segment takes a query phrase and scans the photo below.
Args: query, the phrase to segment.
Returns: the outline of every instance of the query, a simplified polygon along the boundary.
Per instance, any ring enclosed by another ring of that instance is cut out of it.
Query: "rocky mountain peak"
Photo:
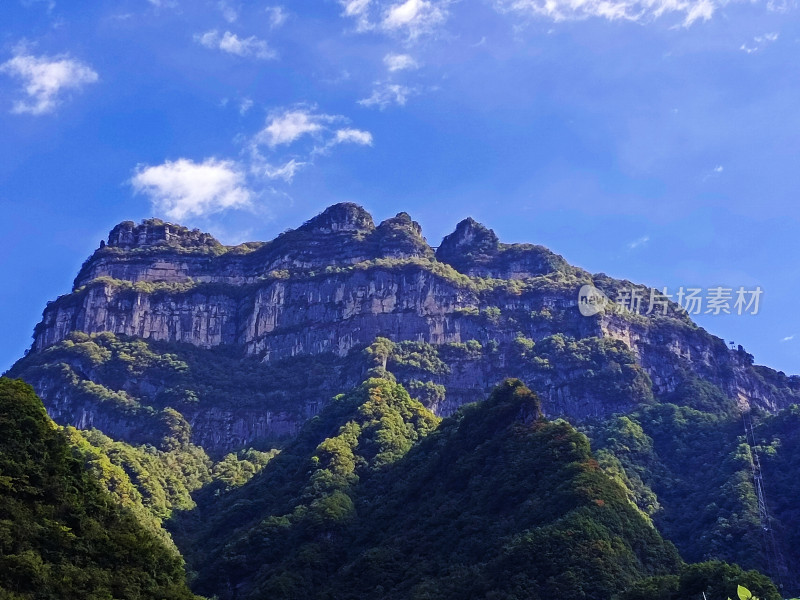
[[[421,237],[422,230],[420,224],[413,220],[407,212],[400,212],[394,217],[385,220],[377,227],[380,229],[403,229]]]
[[[436,253],[436,257],[439,261],[447,263],[464,273],[472,276],[505,279],[523,279],[543,275],[557,271],[565,271],[573,269],[562,257],[541,246],[530,244],[509,244],[501,243],[494,231],[471,218],[466,218],[458,224],[455,231],[444,238]]]
[[[418,222],[412,220],[409,214],[405,212],[400,212],[395,216],[380,223],[375,232],[378,243],[378,252],[380,256],[399,258],[414,256],[433,258],[433,252],[422,234],[422,229]]]
[[[500,242],[495,232],[470,217],[458,223],[454,232],[446,236],[442,241],[436,253],[436,257],[439,261],[447,263],[460,271],[471,275],[486,276],[492,273],[485,269],[500,252]]]
[[[108,245],[128,250],[136,248],[148,248],[156,246],[174,246],[188,248],[195,248],[220,246],[219,242],[210,234],[202,232],[198,229],[191,230],[180,225],[166,222],[159,219],[145,219],[138,226],[132,221],[124,221],[113,228],[110,232],[108,238]]]
[[[336,233],[340,232],[369,233],[375,229],[373,218],[364,208],[354,203],[346,202],[332,205],[318,215],[303,224],[299,229],[319,233]]]
[[[499,240],[495,232],[472,218],[469,217],[458,223],[454,232],[444,238],[437,252],[437,258],[445,262],[450,262],[467,256],[472,257],[489,256],[497,252],[499,245]]]

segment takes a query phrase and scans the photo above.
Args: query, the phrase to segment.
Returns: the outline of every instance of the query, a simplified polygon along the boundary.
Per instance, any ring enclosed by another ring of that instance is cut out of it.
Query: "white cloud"
[[[169,218],[180,219],[189,216],[205,216],[229,209],[244,208],[251,205],[252,194],[246,185],[245,177],[237,164],[233,161],[210,158],[199,164],[187,159],[182,158],[175,161],[168,161],[158,166],[139,166],[130,182],[136,192],[144,194],[149,197],[154,207]]]
[[[279,27],[287,20],[287,14],[282,6],[271,6],[266,8],[267,13],[269,14],[270,20],[270,27],[275,28]]]
[[[661,17],[668,14],[674,14],[682,18],[682,26],[687,27],[700,20],[706,21],[712,18],[717,8],[725,4],[727,0],[494,0],[494,6],[500,13],[511,13],[524,17],[545,17],[557,21],[579,20],[594,17],[616,20],[645,21]]]
[[[370,146],[373,140],[372,134],[364,130],[347,127],[332,128],[331,124],[345,122],[346,118],[342,116],[324,114],[315,112],[313,108],[301,106],[275,112],[268,117],[266,126],[253,138],[253,150],[257,152],[258,146],[266,145],[273,150],[280,146],[289,145],[309,135],[315,139],[314,147],[312,153],[323,152],[336,145],[344,143],[351,143]]]
[[[303,162],[299,162],[295,159],[291,159],[281,166],[276,167],[267,163],[265,163],[257,167],[257,172],[271,179],[282,179],[287,182],[291,181],[298,170],[309,163]]]
[[[20,114],[25,113],[36,115],[44,114],[55,110],[64,91],[81,89],[85,85],[96,82],[99,78],[97,73],[89,66],[66,55],[52,56],[34,56],[28,53],[24,46],[20,45],[15,50],[13,58],[0,65],[0,72],[22,79],[26,100],[18,100],[13,104],[12,112]]]
[[[386,12],[381,24],[384,29],[391,30],[403,30],[413,39],[425,33],[430,33],[445,20],[447,14],[442,3],[435,3],[428,0],[408,0],[390,6]]]
[[[409,40],[413,40],[424,34],[434,33],[447,18],[448,14],[447,6],[452,0],[339,0],[339,4],[343,7],[343,16],[352,19],[356,22],[356,31],[361,32],[379,29],[390,33],[398,33],[406,35]]]
[[[781,339],[781,342],[785,342],[792,341],[795,337],[794,333]]]
[[[343,16],[356,20],[356,30],[361,32],[369,30],[373,28],[369,15],[369,10],[371,6],[371,0],[339,0],[339,4],[344,8]]]
[[[340,4],[344,7],[344,12],[345,16],[353,17],[356,16],[364,15],[367,11],[372,0],[340,0]]]
[[[244,115],[253,107],[254,103],[252,99],[245,97],[241,102],[239,108],[240,115]]]
[[[396,104],[401,106],[405,105],[408,97],[414,94],[415,90],[404,85],[387,83],[383,83],[376,86],[369,97],[359,100],[358,103],[363,106],[370,107],[376,106],[381,109],[385,109],[392,104]]]
[[[409,54],[399,54],[389,53],[384,57],[383,61],[389,71],[391,72],[418,69],[418,63]]]
[[[256,143],[265,144],[273,148],[280,145],[289,144],[306,135],[316,134],[324,129],[324,122],[329,122],[333,118],[327,115],[316,114],[306,108],[297,108],[283,111],[269,117],[267,126],[256,136]]]
[[[336,130],[335,136],[331,143],[334,145],[344,143],[355,143],[353,144],[372,146],[373,138],[371,133],[367,131],[349,128]]]
[[[237,35],[227,31],[221,36],[217,30],[211,30],[202,34],[196,34],[194,37],[195,41],[208,48],[213,49],[218,49],[224,52],[243,57],[254,57],[260,59],[268,59],[275,58],[276,54],[273,50],[269,48],[266,41],[259,39],[254,36],[246,38],[239,38]]]
[[[325,155],[334,147],[343,144],[354,144],[364,146],[371,146],[374,138],[370,132],[348,126],[348,119],[340,115],[330,115],[317,112],[314,107],[301,105],[276,111],[268,117],[264,128],[251,139],[249,150],[252,172],[273,179],[291,180],[299,169],[312,164],[316,156]],[[264,156],[261,151],[265,146],[272,156]],[[300,144],[304,139],[308,143]],[[291,154],[285,155],[291,149]]]

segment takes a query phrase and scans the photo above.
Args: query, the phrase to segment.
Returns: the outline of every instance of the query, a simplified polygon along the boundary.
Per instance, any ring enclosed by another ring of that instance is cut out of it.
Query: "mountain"
[[[192,440],[214,453],[228,452],[268,437],[292,435],[319,407],[318,400],[349,389],[361,381],[364,368],[361,351],[379,335],[401,345],[402,382],[438,415],[452,414],[460,405],[483,398],[504,376],[519,377],[539,392],[546,415],[578,419],[627,412],[698,378],[713,384],[737,405],[776,411],[800,399],[800,379],[752,365],[752,357],[741,349],[733,351],[670,304],[668,314],[635,314],[613,306],[588,318],[578,311],[578,290],[589,283],[613,299],[624,289],[639,290],[647,310],[651,289],[570,266],[563,258],[537,245],[500,243],[492,231],[468,218],[433,251],[422,235],[420,226],[404,212],[375,226],[371,215],[355,204],[339,204],[270,242],[224,247],[210,235],[156,220],[118,225],[82,267],[71,292],[48,304],[35,331],[31,353],[11,370],[33,384],[56,421],[82,428],[94,426],[117,438],[155,443],[171,418],[159,412],[171,405],[192,426]],[[299,366],[299,374],[313,368],[309,380],[287,382],[277,374]],[[414,362],[417,354],[435,357],[436,365]],[[236,371],[237,390],[232,393],[226,377]]]
[[[157,598],[176,600],[195,598],[187,588],[182,560],[160,539],[145,529],[131,512],[117,503],[84,467],[83,462],[72,450],[66,438],[50,420],[32,388],[22,382],[0,377],[0,597],[11,599],[54,599],[118,598],[123,599]]]
[[[332,419],[325,431],[307,432],[334,417],[340,393],[351,399],[366,379],[395,380],[413,400],[433,418],[463,415],[462,407],[484,401],[499,382],[516,377],[537,392],[546,419],[564,418],[592,440],[600,470],[624,493],[631,508],[693,562],[719,559],[768,572],[788,590],[799,589],[790,574],[800,570],[793,534],[800,522],[800,501],[790,474],[800,469],[793,424],[800,395],[800,378],[757,365],[743,347],[735,349],[698,326],[674,303],[660,303],[652,288],[584,271],[540,245],[502,243],[492,230],[468,217],[435,248],[428,244],[419,225],[404,212],[377,225],[363,207],[340,203],[271,241],[225,246],[206,233],[154,219],[118,224],[82,266],[71,292],[47,304],[30,350],[8,373],[30,383],[99,481],[155,535],[187,555],[203,590],[219,594],[228,580],[249,594],[268,580],[277,585],[295,554],[315,550],[302,541],[309,523],[286,517],[309,506],[299,488],[303,476],[282,471],[291,468],[306,472],[319,443],[338,438],[342,422]],[[377,494],[361,476],[374,470],[412,477],[402,466],[412,459],[432,439],[445,439],[426,426],[404,432],[403,453],[378,468],[356,451],[356,496],[339,489],[328,509],[337,512]],[[263,572],[246,566],[253,534],[265,518],[279,530],[286,555]],[[612,300],[627,291],[643,298],[638,313],[611,302],[590,316],[582,314],[578,291],[588,286]],[[612,588],[619,590],[652,570],[640,558]],[[367,554],[380,532],[367,512],[359,526],[371,531],[369,541],[346,538]],[[507,531],[484,531],[481,538],[497,540],[528,529],[530,522],[515,517]],[[249,491],[276,477],[283,483],[254,503]],[[679,580],[662,579],[652,585],[684,590]],[[762,480],[767,500],[759,504],[756,482]],[[242,548],[231,561],[218,548]],[[325,566],[344,578],[345,563]],[[474,514],[482,515],[491,505],[477,503]],[[467,570],[490,568],[468,560]],[[553,479],[572,477],[560,467]],[[745,437],[742,416],[754,429]],[[436,477],[425,483],[435,494]]]
[[[198,590],[225,598],[348,598],[403,598],[604,599],[637,585],[666,585],[692,572],[701,588],[730,594],[744,581],[763,598],[778,598],[777,591],[765,577],[727,565],[684,566],[673,546],[663,540],[648,519],[629,502],[624,488],[608,477],[591,454],[588,439],[566,423],[543,420],[538,398],[518,380],[506,380],[484,402],[466,407],[437,427],[438,419],[388,378],[372,378],[348,395],[338,397],[304,427],[297,439],[257,476],[230,495],[190,516],[196,524],[182,523],[194,534],[181,541],[199,574]]]

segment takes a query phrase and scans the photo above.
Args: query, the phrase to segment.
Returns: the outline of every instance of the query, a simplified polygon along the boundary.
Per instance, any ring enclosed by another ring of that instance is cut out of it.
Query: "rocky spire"
[[[395,216],[380,223],[375,232],[378,244],[377,251],[381,257],[407,258],[413,256],[429,258],[433,258],[433,252],[422,234],[422,229],[418,222],[412,220],[409,214],[405,212],[400,212]]]
[[[306,222],[298,229],[318,233],[358,232],[369,233],[375,229],[373,218],[364,208],[354,203],[345,202],[332,205],[320,214]]]
[[[466,267],[476,262],[482,262],[490,259],[498,253],[499,247],[499,240],[494,231],[469,217],[458,223],[455,231],[444,238],[436,253],[437,259],[450,264],[460,270],[459,267]]]

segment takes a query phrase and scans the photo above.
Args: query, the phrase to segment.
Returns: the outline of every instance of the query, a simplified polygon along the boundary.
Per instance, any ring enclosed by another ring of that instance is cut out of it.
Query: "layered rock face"
[[[428,401],[440,414],[448,414],[465,402],[475,400],[505,376],[521,377],[542,396],[545,413],[580,419],[628,410],[651,395],[666,397],[690,376],[712,382],[737,404],[775,410],[800,399],[800,379],[753,366],[749,354],[729,350],[724,342],[692,324],[689,318],[673,309],[667,316],[646,317],[612,309],[587,318],[578,311],[578,289],[590,283],[608,293],[629,284],[571,267],[563,258],[538,245],[500,243],[494,232],[471,219],[463,220],[434,253],[422,235],[421,227],[404,212],[375,226],[371,215],[355,204],[337,204],[303,225],[268,242],[226,247],[207,234],[155,220],[120,223],[81,268],[72,292],[48,304],[34,335],[33,352],[40,353],[77,331],[92,334],[107,332],[156,342],[183,343],[202,348],[234,347],[244,355],[268,363],[308,355],[352,356],[381,336],[395,342],[425,343],[444,349],[476,343],[482,351],[446,357],[447,371],[406,376],[445,387],[445,396]],[[558,333],[570,340],[594,340],[578,349],[604,358],[608,350],[596,340],[617,340],[631,359],[630,369],[610,358],[609,379],[619,370],[636,387],[648,388],[642,395],[613,392],[585,379],[586,365],[560,360],[556,342],[548,341],[549,363],[534,351],[519,353],[519,339],[537,345]],[[278,430],[293,431],[298,423],[262,415],[257,407],[249,407],[242,424],[232,425],[230,414],[203,405],[190,409],[196,437],[214,441],[216,431],[234,431],[237,445]],[[357,383],[343,378],[337,392]],[[70,400],[60,397],[49,404],[62,406]],[[51,390],[37,389],[47,403]],[[300,408],[296,421],[310,412]]]

